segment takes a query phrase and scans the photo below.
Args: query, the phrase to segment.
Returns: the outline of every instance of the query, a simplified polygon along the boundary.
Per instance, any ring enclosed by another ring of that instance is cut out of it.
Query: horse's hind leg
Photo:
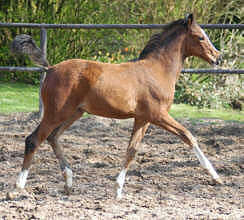
[[[192,148],[198,159],[203,167],[208,171],[215,181],[221,184],[223,182],[222,181],[219,176],[216,172],[209,160],[208,160],[200,149],[196,140],[190,132],[184,127],[179,123],[176,121],[165,111],[160,117],[152,122],[153,123],[160,126],[161,127],[178,136],[187,144]]]
[[[60,167],[65,180],[65,189],[67,193],[69,193],[72,186],[72,171],[69,166],[68,162],[66,161],[64,157],[62,148],[59,143],[58,140],[58,139],[63,132],[69,127],[73,124],[73,122],[80,118],[83,115],[84,111],[79,109],[76,113],[71,116],[68,120],[64,122],[49,135],[47,139],[48,142],[51,146],[56,156],[59,161]]]
[[[30,166],[35,152],[43,141],[44,141],[57,125],[55,124],[48,123],[48,121],[46,120],[42,120],[38,127],[37,127],[33,133],[26,138],[25,143],[24,161],[23,162],[22,169],[17,179],[16,183],[16,187],[22,189],[24,188],[28,174],[28,171]]]
[[[20,173],[17,179],[16,183],[16,187],[22,189],[24,188],[28,174],[28,171],[32,161],[34,154],[43,141],[45,141],[50,134],[61,124],[65,121],[72,117],[72,113],[76,111],[72,112],[73,106],[69,106],[69,107],[70,108],[64,109],[60,112],[50,111],[50,109],[45,109],[44,117],[43,118],[39,125],[32,134],[27,137],[25,141],[25,146],[24,159],[21,172]]]
[[[128,148],[127,149],[126,157],[123,168],[122,169],[116,180],[118,185],[117,192],[117,199],[120,199],[122,196],[123,185],[124,185],[126,173],[132,160],[133,160],[137,151],[138,146],[144,135],[149,125],[147,122],[139,119],[135,119],[134,123],[134,127],[132,133]]]

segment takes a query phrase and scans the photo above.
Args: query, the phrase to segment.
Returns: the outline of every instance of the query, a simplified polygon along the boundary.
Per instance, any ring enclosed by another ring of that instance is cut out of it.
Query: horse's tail
[[[22,35],[17,35],[14,39],[11,45],[11,51],[13,54],[22,55],[28,55],[31,60],[37,65],[42,67],[46,69],[48,69],[49,64],[42,51],[36,44],[34,40],[33,40],[31,36],[24,34],[20,34]]]

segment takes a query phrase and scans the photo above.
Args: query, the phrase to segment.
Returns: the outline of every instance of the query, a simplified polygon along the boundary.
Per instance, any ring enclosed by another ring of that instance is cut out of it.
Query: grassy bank
[[[39,89],[37,86],[34,86],[22,83],[1,83],[0,81],[0,113],[5,113],[5,114],[17,112],[25,112],[38,111]]]
[[[174,104],[172,107],[170,112],[173,117],[178,118],[200,119],[207,118],[216,118],[226,120],[230,120],[244,122],[244,111],[236,111],[228,109],[211,109],[203,108],[205,109],[200,109],[195,106],[192,106],[184,104]]]
[[[0,113],[7,114],[17,112],[30,112],[38,110],[39,96],[39,87],[22,83],[0,83]],[[184,104],[178,104],[172,106],[171,111],[171,115],[176,118],[187,118],[191,119],[208,118],[217,118],[225,120],[229,120],[244,121],[244,112],[227,110],[225,109],[218,110],[214,109],[199,109],[196,107]]]

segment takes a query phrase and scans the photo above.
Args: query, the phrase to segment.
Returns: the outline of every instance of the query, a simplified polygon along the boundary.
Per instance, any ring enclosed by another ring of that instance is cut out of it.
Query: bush
[[[206,107],[209,108],[215,108],[215,109],[223,107],[228,108],[232,107],[241,110],[242,107],[233,106],[233,103],[242,102],[243,97],[242,96],[241,91],[243,88],[241,76],[234,76],[224,75],[220,77],[219,76],[205,75],[189,75],[184,74],[179,82],[176,86],[175,101],[177,103],[187,103],[191,105],[197,106],[200,108]]]
[[[243,16],[240,5],[241,5],[241,0],[202,0],[190,2],[186,0],[163,1],[153,0],[143,0],[139,1],[123,0],[74,0],[66,1],[62,0],[58,1],[48,0],[31,1],[19,0],[17,4],[15,0],[6,0],[0,6],[0,21],[5,22],[42,23],[73,23],[96,24],[112,24],[127,23],[131,24],[146,23],[152,23],[156,24],[165,23],[184,17],[187,12],[194,12],[197,18],[198,23],[241,23]],[[48,45],[47,49],[48,59],[52,65],[68,58],[77,58],[92,59],[107,62],[121,62],[136,58],[154,31],[150,30],[114,30],[110,29],[92,30],[74,30],[48,29]],[[220,101],[215,101],[225,97],[223,103],[231,103],[231,99],[239,99],[240,90],[236,91],[236,88],[240,88],[239,84],[221,84],[220,82],[226,83],[232,76],[211,76],[205,75],[198,78],[196,75],[185,75],[180,78],[176,92],[176,102],[183,102],[201,106],[219,106]],[[240,46],[243,42],[240,31],[236,30],[207,30],[208,34],[217,48],[220,48],[226,61],[223,67],[236,69],[242,67]],[[8,66],[26,66],[31,65],[29,60],[22,57],[18,59],[9,53],[9,44],[17,34],[23,33],[32,35],[35,40],[39,43],[40,33],[39,29],[15,28],[1,28],[0,41],[1,46],[0,51],[0,55],[1,65]],[[2,72],[0,76],[0,80],[9,81],[13,80],[37,84],[39,80],[39,73],[7,73]],[[203,68],[209,65],[198,59],[188,59],[185,66],[187,68]],[[238,80],[244,80],[240,76]]]

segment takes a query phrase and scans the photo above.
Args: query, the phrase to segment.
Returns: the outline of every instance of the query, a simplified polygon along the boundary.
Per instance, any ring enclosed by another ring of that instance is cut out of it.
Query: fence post
[[[41,28],[40,39],[40,48],[42,51],[45,59],[46,59],[47,53],[47,32],[45,28]],[[40,77],[40,81],[39,98],[39,118],[42,118],[43,114],[43,104],[41,96],[41,91],[42,85],[44,81],[46,76],[46,72],[42,72]]]

